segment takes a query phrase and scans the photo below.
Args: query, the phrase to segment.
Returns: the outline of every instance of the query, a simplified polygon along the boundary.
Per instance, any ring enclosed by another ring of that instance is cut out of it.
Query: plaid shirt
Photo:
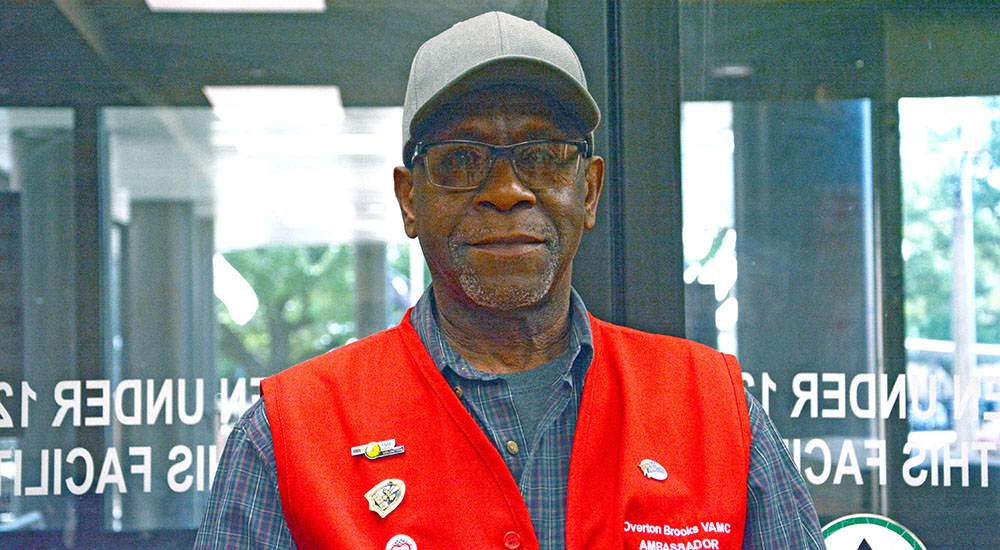
[[[508,384],[497,376],[474,369],[443,337],[435,319],[432,293],[427,292],[414,308],[410,318],[429,354],[508,465],[526,502],[542,550],[564,549],[565,503],[572,441],[585,375],[593,354],[590,328],[584,303],[573,291],[569,353],[563,354],[562,375],[551,396],[533,442],[526,444]],[[195,543],[195,549],[292,549],[296,548],[281,510],[272,441],[263,401],[259,399],[235,426],[221,458],[202,525]],[[747,393],[752,440],[747,488],[747,513],[743,548],[755,550],[825,549],[814,506],[783,442],[755,399]],[[517,453],[507,451],[510,440],[518,444]]]

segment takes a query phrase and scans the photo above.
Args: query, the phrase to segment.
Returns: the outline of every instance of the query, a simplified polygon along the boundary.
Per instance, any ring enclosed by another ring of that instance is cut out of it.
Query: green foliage
[[[268,376],[300,362],[347,343],[355,336],[355,277],[354,248],[350,244],[312,247],[279,246],[227,252],[223,256],[249,284],[258,298],[259,306],[253,317],[244,326],[235,323],[225,305],[217,300],[217,315],[219,331],[218,371],[221,376],[232,377],[237,375],[255,377]],[[409,247],[405,243],[387,247],[387,280],[391,282],[387,297],[387,324],[396,324],[409,305],[406,299],[409,267]],[[393,292],[392,286],[400,287]]]
[[[908,336],[938,339],[950,339],[951,297],[951,220],[949,187],[936,181],[936,185],[904,185],[906,197],[904,235],[911,250],[905,266],[906,322]]]
[[[977,333],[979,342],[1000,343],[1000,172],[996,172],[992,182],[985,178],[977,180],[974,189],[975,198],[974,229],[977,243],[975,260],[976,266],[976,293]],[[988,149],[992,170],[1000,170],[1000,98],[991,98],[991,105],[996,116],[991,122],[991,137]]]
[[[953,210],[964,162],[977,162],[972,180],[975,281],[975,295],[977,342],[1000,343],[1000,177],[1000,102],[997,98],[979,99],[968,98],[968,101],[983,101],[992,115],[990,124],[991,131],[981,150],[961,154],[954,144],[961,139],[963,130],[957,122],[949,128],[927,131],[928,153],[940,159],[940,172],[932,177],[920,172],[904,179],[904,211],[906,318],[908,336],[950,340]]]
[[[258,311],[244,326],[237,325],[222,302],[217,302],[220,337],[220,375],[232,376],[240,366],[247,376],[266,376],[347,342],[354,335],[353,288],[354,278],[352,249],[344,245],[327,247],[298,247],[284,246],[227,252],[224,257],[246,280],[254,290],[259,301]]]

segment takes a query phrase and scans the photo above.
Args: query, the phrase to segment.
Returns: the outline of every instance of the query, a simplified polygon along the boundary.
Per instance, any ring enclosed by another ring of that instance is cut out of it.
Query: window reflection
[[[993,97],[901,99],[899,103],[904,204],[904,238],[907,374],[910,388],[918,397],[911,409],[911,441],[933,448],[969,446],[977,441],[1000,444],[1000,257],[998,247],[1000,236],[1000,98]],[[969,457],[977,465],[980,457]]]
[[[198,527],[216,461],[233,423],[257,397],[260,379],[325,351],[395,324],[422,289],[424,268],[404,234],[392,188],[391,169],[399,163],[401,108],[342,108],[334,89],[267,89],[209,92],[215,108],[109,108],[102,111],[111,211],[112,334],[115,342],[108,375],[114,388],[132,380],[152,381],[156,389],[172,383],[176,398],[189,404],[207,395],[206,412],[197,421],[116,426],[107,431],[107,442],[125,456],[129,448],[151,447],[153,455],[150,491],[108,491],[108,528],[116,530]]]
[[[683,229],[685,264],[685,299],[687,315],[687,337],[728,353],[737,353],[736,328],[738,304],[735,294],[737,267],[735,251],[736,241],[733,206],[734,157],[733,108],[731,102],[686,102],[682,111],[682,178],[686,183],[683,194],[683,210],[686,214]]]
[[[853,387],[854,380],[865,381],[875,372],[874,274],[871,206],[872,188],[869,104],[868,100],[684,103],[682,133],[686,310],[689,336],[739,356],[747,387],[762,402],[788,444],[791,455],[803,471],[822,518],[832,518],[870,507],[872,484],[882,473],[864,462],[871,452],[866,442],[877,439],[877,424],[868,414],[852,414],[845,399],[840,407],[826,396],[854,394],[864,403],[876,386]],[[845,451],[855,458],[851,467],[843,467]]]
[[[53,477],[38,466],[41,461],[51,462],[54,452],[66,452],[77,444],[77,430],[70,424],[52,425],[44,420],[55,415],[55,405],[43,396],[51,395],[57,381],[77,376],[74,351],[76,290],[73,187],[72,110],[49,108],[0,109],[0,382],[7,385],[0,394],[0,402],[8,413],[0,429],[0,531],[61,528],[69,519],[66,498],[54,494],[46,481]],[[29,396],[30,414],[26,416],[18,404],[23,396]]]

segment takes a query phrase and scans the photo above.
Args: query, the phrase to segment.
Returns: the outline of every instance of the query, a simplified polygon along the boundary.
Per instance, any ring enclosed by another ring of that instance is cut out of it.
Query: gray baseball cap
[[[413,147],[412,134],[432,114],[464,94],[476,89],[501,84],[520,84],[539,89],[579,117],[588,136],[599,125],[600,113],[597,105],[587,88],[585,75],[576,53],[565,40],[537,24],[503,12],[489,12],[458,23],[424,43],[418,50],[412,62],[404,103],[402,130],[404,146],[403,157],[408,163]]]

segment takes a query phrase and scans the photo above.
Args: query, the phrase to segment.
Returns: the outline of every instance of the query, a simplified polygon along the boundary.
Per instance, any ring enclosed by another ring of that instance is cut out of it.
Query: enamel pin
[[[639,466],[645,476],[651,479],[662,481],[667,478],[667,473],[664,467],[654,460],[648,459],[644,459],[639,464]]]
[[[386,550],[418,550],[415,541],[410,537],[404,534],[399,534],[392,537],[386,544]]]
[[[405,494],[405,485],[403,481],[398,479],[386,479],[376,485],[364,495],[369,504],[369,509],[375,512],[384,518],[399,506]]]
[[[351,448],[351,455],[356,456],[363,455],[370,460],[374,460],[378,458],[404,453],[404,446],[396,446],[395,439],[388,439],[383,441],[371,442],[365,445],[356,446]]]

